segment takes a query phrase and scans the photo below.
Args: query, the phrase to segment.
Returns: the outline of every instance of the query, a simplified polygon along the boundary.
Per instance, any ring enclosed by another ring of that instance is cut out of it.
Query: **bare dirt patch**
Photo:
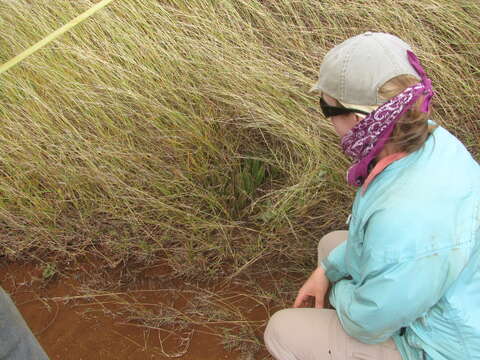
[[[60,273],[41,265],[0,262],[0,285],[9,293],[32,330],[51,359],[166,359],[177,358],[187,360],[232,359],[269,359],[261,341],[261,335],[270,310],[236,284],[218,284],[200,287],[198,283],[194,284],[169,279],[166,268],[161,265],[145,270],[140,269],[126,282],[125,269],[110,269],[91,259],[85,259]]]

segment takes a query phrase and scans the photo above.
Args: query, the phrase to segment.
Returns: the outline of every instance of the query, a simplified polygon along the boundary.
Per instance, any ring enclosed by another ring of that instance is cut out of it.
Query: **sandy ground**
[[[212,327],[204,327],[199,324],[183,330],[180,335],[177,331],[159,330],[157,326],[146,327],[132,320],[131,316],[122,317],[121,306],[110,301],[104,301],[105,297],[85,298],[85,292],[78,291],[80,284],[77,276],[66,277],[58,276],[46,282],[42,277],[42,269],[38,266],[27,264],[10,264],[0,261],[0,284],[9,293],[27,322],[51,359],[74,360],[91,359],[127,359],[131,360],[150,359],[168,359],[175,358],[185,360],[242,359],[239,353],[225,350],[220,336],[212,334]],[[133,301],[137,304],[153,304],[168,300],[162,295],[157,292],[138,291]],[[269,359],[263,349],[254,356],[246,358],[254,359]],[[180,309],[186,300],[180,297],[174,306]],[[257,310],[255,317],[265,319],[268,315]],[[94,274],[96,269],[91,267],[83,275]]]

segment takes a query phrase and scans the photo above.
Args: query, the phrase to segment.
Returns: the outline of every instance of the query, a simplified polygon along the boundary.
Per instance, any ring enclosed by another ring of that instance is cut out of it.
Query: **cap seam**
[[[346,96],[345,91],[345,85],[346,77],[347,67],[350,62],[353,53],[356,49],[358,46],[358,41],[357,44],[354,44],[348,53],[345,59],[344,65],[342,70],[341,81],[341,98],[338,100],[345,102]]]
[[[401,70],[399,65],[395,58],[394,54],[391,53],[389,49],[383,46],[383,44],[373,37],[374,41],[388,54],[397,71],[399,71]]]
[[[377,45],[388,55],[390,60],[394,66],[395,70],[396,71],[392,71],[389,73],[401,72],[401,69],[398,63],[395,59],[395,57],[387,48],[383,46],[383,44],[374,37],[373,38],[374,40]],[[375,101],[378,105],[379,101],[379,95],[378,93],[379,89],[383,84],[378,83],[376,86],[375,93]]]
[[[338,99],[343,101],[343,100],[345,96],[345,89],[346,69],[350,59],[350,53],[347,53],[347,56],[346,56],[343,64],[340,82],[340,99]]]

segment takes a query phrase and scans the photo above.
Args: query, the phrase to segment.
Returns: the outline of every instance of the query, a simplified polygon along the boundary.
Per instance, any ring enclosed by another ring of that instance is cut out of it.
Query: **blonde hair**
[[[434,130],[436,126],[429,126],[427,121],[430,115],[431,109],[426,113],[421,111],[421,106],[425,97],[422,95],[417,100],[412,107],[403,114],[397,122],[388,143],[392,145],[396,151],[410,153],[415,151],[422,147],[429,135]],[[409,75],[399,75],[386,82],[379,90],[379,96],[384,100],[389,100],[403,91],[408,87],[420,82],[415,76]]]

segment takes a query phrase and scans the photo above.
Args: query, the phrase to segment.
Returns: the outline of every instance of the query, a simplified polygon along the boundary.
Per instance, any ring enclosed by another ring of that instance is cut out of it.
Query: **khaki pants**
[[[303,308],[292,308],[279,311],[271,317],[266,328],[264,336],[266,347],[276,360],[322,360],[326,359],[341,360],[359,359],[364,360],[401,360],[401,356],[396,347],[395,343],[391,339],[383,343],[371,345],[362,343],[347,334],[342,327],[335,310],[327,309]],[[319,262],[329,254],[331,250],[347,239],[348,231],[335,231],[324,236],[320,241],[318,248],[318,256]]]

